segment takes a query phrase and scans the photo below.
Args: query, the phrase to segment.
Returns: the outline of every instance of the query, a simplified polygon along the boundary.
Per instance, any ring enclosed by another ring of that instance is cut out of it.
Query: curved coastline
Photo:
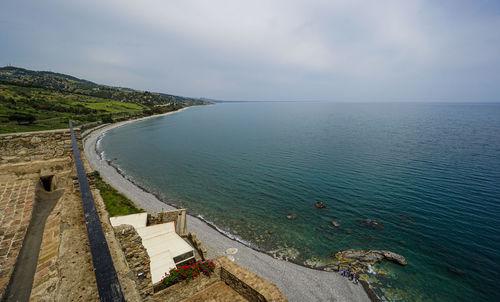
[[[238,248],[238,253],[233,256],[236,263],[272,282],[278,286],[290,301],[371,301],[361,285],[356,285],[336,273],[322,271],[309,268],[303,265],[275,258],[237,237],[222,230],[208,221],[203,216],[190,212],[188,208],[187,222],[189,231],[193,231],[207,249],[209,258],[224,255],[227,248],[234,247]],[[180,110],[159,115],[112,124],[96,128],[90,132],[83,140],[84,150],[87,160],[92,168],[100,173],[102,178],[116,189],[125,195],[139,207],[153,213],[176,208],[174,205],[149,192],[143,187],[137,184],[110,162],[103,158],[98,150],[97,145],[107,131],[136,121],[178,113],[189,108],[189,107]]]

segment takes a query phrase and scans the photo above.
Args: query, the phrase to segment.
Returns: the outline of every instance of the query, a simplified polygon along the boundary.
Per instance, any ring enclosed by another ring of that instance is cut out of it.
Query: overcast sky
[[[365,0],[285,1],[153,0],[130,1],[120,0],[55,0],[43,1],[1,0],[0,5],[0,65],[10,65],[37,70],[49,70],[69,74],[99,83],[188,96],[232,100],[316,100],[339,101],[500,101],[500,1],[471,0],[467,1]]]

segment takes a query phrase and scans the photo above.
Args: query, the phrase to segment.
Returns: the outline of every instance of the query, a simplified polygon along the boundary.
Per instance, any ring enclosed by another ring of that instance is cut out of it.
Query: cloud
[[[365,1],[355,0],[280,1],[196,0],[174,1],[149,0],[141,1],[69,1],[55,0],[42,4],[34,2],[24,5],[11,0],[0,4],[0,19],[9,27],[16,26],[16,34],[0,33],[7,46],[0,54],[1,62],[21,61],[36,66],[51,66],[54,70],[96,77],[89,80],[185,95],[232,99],[315,99],[392,99],[429,99],[498,98],[499,88],[478,89],[476,85],[466,86],[479,78],[489,83],[500,78],[496,68],[500,66],[500,39],[498,6],[485,6],[464,1],[440,2],[417,0],[398,1],[394,0]],[[24,53],[23,58],[16,56],[16,51],[22,44]],[[35,55],[27,60],[26,44]],[[37,36],[30,32],[30,28],[36,28]]]

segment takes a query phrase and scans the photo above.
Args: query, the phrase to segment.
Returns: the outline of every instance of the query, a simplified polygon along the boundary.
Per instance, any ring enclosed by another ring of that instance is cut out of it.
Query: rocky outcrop
[[[337,228],[339,228],[341,225],[339,222],[335,221],[331,221],[331,225]]]
[[[391,261],[401,265],[407,265],[407,260],[402,256],[393,252],[385,250],[360,250],[350,249],[335,253],[334,257],[341,261],[347,261],[358,260],[358,261],[371,264],[385,260]]]
[[[322,202],[316,202],[315,205],[316,208],[326,208],[326,205]]]

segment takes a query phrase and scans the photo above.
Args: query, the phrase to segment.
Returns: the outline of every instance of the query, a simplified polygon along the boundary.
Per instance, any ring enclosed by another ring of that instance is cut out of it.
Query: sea
[[[350,103],[316,102],[238,102],[195,107],[175,114],[131,123],[108,132],[98,143],[103,156],[130,179],[168,203],[187,208],[192,215],[198,216],[228,235],[252,247],[300,264],[319,267],[331,263],[333,253],[347,249],[380,249],[393,251],[406,257],[409,265],[403,266],[389,262],[378,263],[367,275],[369,282],[383,301],[500,301],[500,103]],[[373,229],[367,220],[379,222],[381,226]],[[315,202],[323,202],[327,208],[317,209]],[[332,226],[331,221],[341,223],[339,228]]]

